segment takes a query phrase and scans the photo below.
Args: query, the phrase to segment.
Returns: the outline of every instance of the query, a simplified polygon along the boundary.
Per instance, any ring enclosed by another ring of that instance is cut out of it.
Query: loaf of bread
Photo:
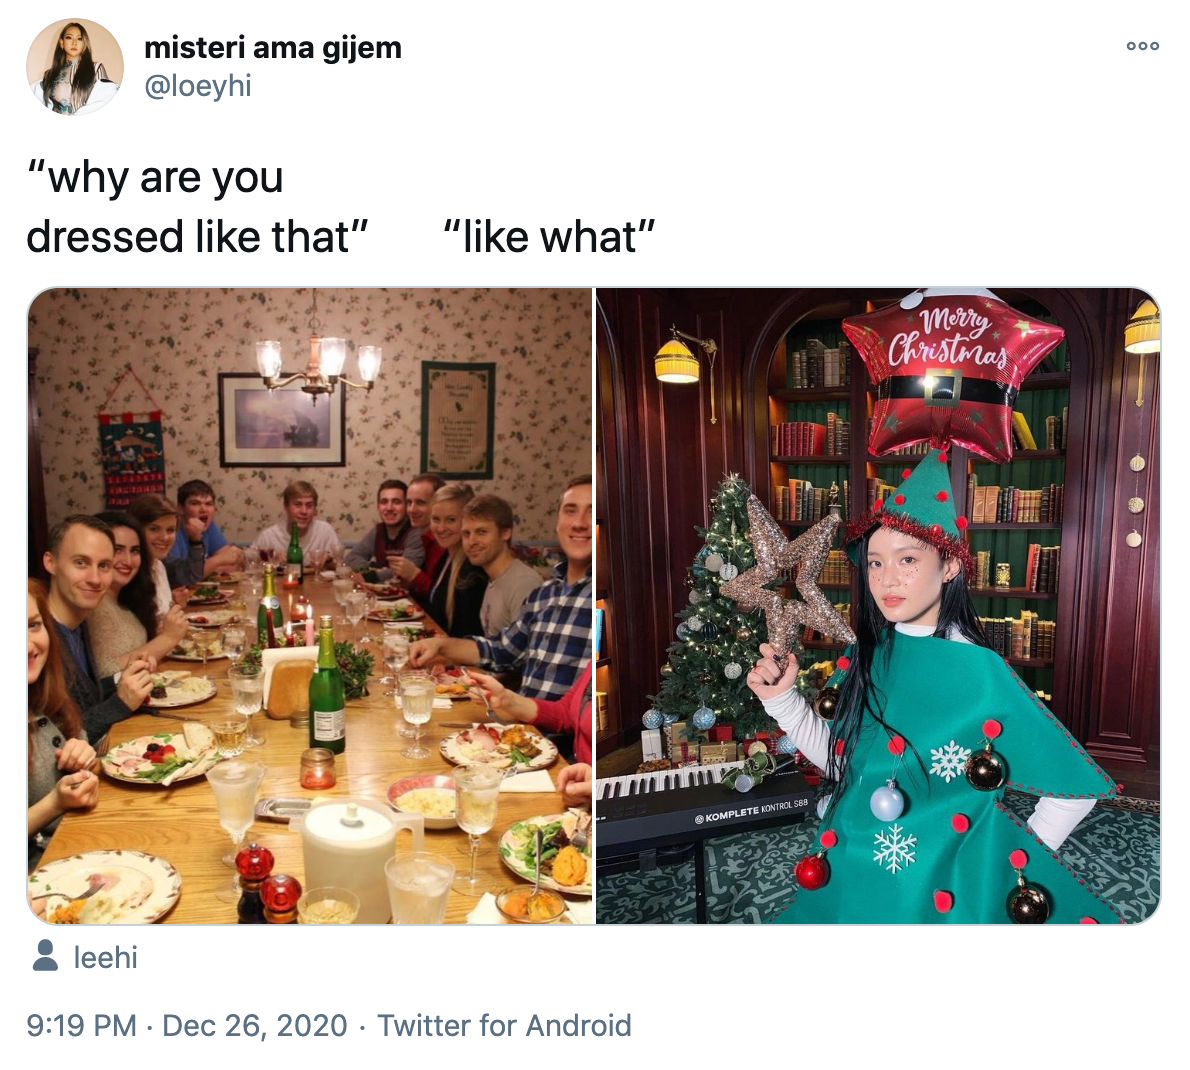
[[[309,684],[316,666],[313,660],[302,659],[282,661],[273,666],[266,711],[268,718],[288,721],[295,712],[309,712]]]

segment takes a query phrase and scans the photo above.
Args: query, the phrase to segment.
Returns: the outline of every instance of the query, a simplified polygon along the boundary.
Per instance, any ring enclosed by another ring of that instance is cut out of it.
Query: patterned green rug
[[[1096,890],[1114,904],[1128,923],[1142,922],[1155,911],[1160,895],[1160,819],[1155,807],[1099,806],[1081,823],[1064,844],[1060,855]],[[722,837],[706,841],[707,917],[713,923],[763,923],[778,914],[794,890],[792,867],[816,843],[817,819],[784,828]],[[602,924],[695,923],[694,863],[651,871],[600,875],[597,884],[597,919]],[[1016,812],[1026,817],[1036,802],[1031,797],[1009,793],[1004,800]]]

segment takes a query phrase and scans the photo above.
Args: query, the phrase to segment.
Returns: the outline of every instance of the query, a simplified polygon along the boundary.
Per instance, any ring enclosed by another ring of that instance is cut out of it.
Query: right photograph
[[[596,724],[597,921],[601,924],[748,923],[1137,924],[1153,915],[1160,899],[1159,305],[1143,290],[902,285],[837,289],[597,289]]]

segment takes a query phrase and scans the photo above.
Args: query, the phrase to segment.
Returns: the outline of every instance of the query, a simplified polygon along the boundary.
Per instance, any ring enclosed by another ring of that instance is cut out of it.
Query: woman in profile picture
[[[56,46],[51,66],[45,72],[40,82],[32,83],[31,88],[44,106],[61,115],[77,115],[98,110],[111,100],[119,88],[119,84],[109,79],[102,63],[95,63],[87,30],[78,21],[65,24]]]

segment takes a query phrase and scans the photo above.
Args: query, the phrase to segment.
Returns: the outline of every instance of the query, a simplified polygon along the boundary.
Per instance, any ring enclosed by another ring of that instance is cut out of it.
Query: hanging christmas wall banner
[[[423,471],[434,472],[447,479],[492,479],[494,475],[493,459],[496,367],[495,363],[465,364],[422,362],[422,441],[421,466]]]
[[[98,415],[101,453],[104,475],[106,509],[121,509],[138,496],[145,493],[165,494],[165,472],[161,412],[156,410],[141,414],[129,412],[118,414],[102,413]]]
[[[1012,408],[1023,380],[1064,338],[1063,328],[1020,314],[987,289],[932,288],[910,294],[898,302],[871,313],[844,319],[843,330],[862,356],[877,391],[868,450],[876,456],[923,441],[940,450],[954,443],[1000,464],[1012,460]]]

